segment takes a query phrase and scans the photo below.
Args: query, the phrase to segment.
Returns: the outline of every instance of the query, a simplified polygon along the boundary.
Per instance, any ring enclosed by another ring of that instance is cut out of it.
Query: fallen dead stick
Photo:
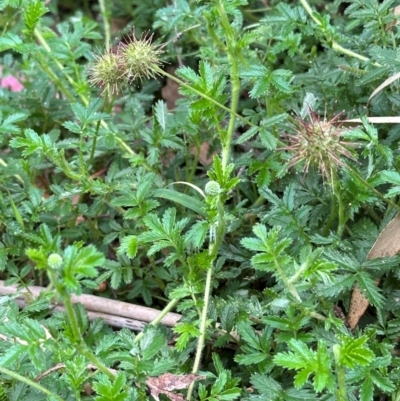
[[[129,318],[113,315],[91,311],[87,310],[87,314],[89,321],[93,321],[98,318],[103,319],[106,324],[113,327],[120,328],[126,328],[135,331],[142,331],[147,323],[145,322]],[[21,310],[28,306],[28,304],[24,299],[18,298],[15,301]],[[65,308],[62,306],[55,306],[52,310],[52,312],[65,312]],[[0,292],[1,294],[1,287]]]
[[[160,311],[150,308],[136,305],[101,297],[86,294],[84,295],[71,297],[73,303],[80,303],[86,308],[89,320],[94,320],[97,318],[101,318],[109,325],[113,327],[126,328],[136,331],[142,331],[147,323],[152,322],[159,315]],[[5,286],[4,281],[0,280],[0,295],[10,295],[19,294],[15,300],[20,308],[24,308],[28,305],[26,298],[31,296],[38,297],[41,292],[47,289],[39,286],[28,286],[29,291],[25,290],[19,290],[16,285],[9,286]],[[173,327],[177,324],[181,317],[180,314],[169,312],[160,322],[166,326]],[[235,342],[241,341],[237,332],[232,331],[230,335]],[[65,309],[60,303],[54,307],[55,311],[65,312]],[[225,330],[221,330],[216,336],[226,334]],[[220,328],[220,323],[216,323],[216,327]]]
[[[72,303],[80,303],[85,307],[88,312],[94,312],[100,314],[106,314],[108,319],[114,319],[117,317],[125,318],[147,323],[154,321],[160,313],[158,310],[151,308],[96,296],[84,294],[79,296],[71,296]],[[38,297],[41,292],[46,290],[46,288],[38,286],[29,286],[29,291],[25,290],[19,289],[15,285],[9,286],[5,286],[4,281],[0,281],[0,295],[9,295],[18,293],[21,296],[17,297],[23,299],[31,296]],[[162,324],[170,327],[174,327],[182,316],[180,314],[169,312],[161,321]],[[103,316],[97,316],[103,318]]]

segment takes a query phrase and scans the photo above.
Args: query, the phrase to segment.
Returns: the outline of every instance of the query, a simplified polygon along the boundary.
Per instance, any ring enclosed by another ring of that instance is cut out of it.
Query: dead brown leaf
[[[207,166],[211,164],[213,162],[213,158],[215,154],[219,154],[217,153],[219,152],[215,151],[210,155],[209,154],[210,145],[208,142],[204,142],[200,145],[199,156],[199,161],[203,166]],[[195,155],[197,151],[195,146],[190,149],[192,155]]]
[[[400,13],[400,6],[396,6],[391,10],[392,12],[396,17],[395,19],[386,25],[386,30],[388,30],[393,27],[399,24],[399,20],[398,16]]]
[[[146,382],[146,383],[150,390],[151,394],[155,400],[159,401],[159,395],[164,394],[169,397],[171,401],[184,401],[184,397],[180,394],[173,393],[172,391],[187,388],[191,385],[193,381],[197,380],[201,380],[205,379],[205,376],[195,375],[196,374],[182,375],[175,375],[170,373],[166,373],[158,377],[149,377]]]
[[[366,259],[373,259],[394,256],[400,253],[400,212],[383,230],[372,247]],[[353,290],[347,321],[348,325],[352,329],[355,327],[369,305],[369,302],[359,288],[357,284]],[[374,281],[378,285],[380,280],[378,279]]]

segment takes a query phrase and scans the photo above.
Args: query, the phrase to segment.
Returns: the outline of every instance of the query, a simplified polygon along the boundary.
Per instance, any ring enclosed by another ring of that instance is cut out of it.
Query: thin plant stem
[[[107,9],[105,2],[105,0],[99,0],[99,3],[101,14],[103,21],[105,39],[105,45],[107,53],[109,51],[111,34],[111,30],[109,21],[109,17]]]
[[[40,65],[43,71],[44,71],[48,74],[50,78],[54,83],[61,91],[67,99],[71,102],[75,102],[75,98],[70,92],[64,85],[63,83],[46,63],[41,60],[41,55],[37,56],[36,55],[36,59]]]
[[[158,73],[165,76],[169,78],[183,87],[191,91],[195,94],[209,101],[215,105],[233,115],[239,119],[245,124],[254,127],[256,125],[244,117],[238,114],[236,111],[234,112],[229,108],[220,103],[214,99],[203,93],[199,91],[183,81],[158,67],[154,69],[156,69]]]
[[[99,120],[96,125],[94,136],[93,138],[91,151],[89,159],[89,166],[92,166],[93,164],[94,156],[97,143],[99,129],[100,127],[101,121]]]
[[[198,339],[196,354],[192,370],[192,374],[197,374],[199,369],[206,337],[207,323],[208,310],[211,293],[213,266],[213,261],[207,271],[206,279],[203,302],[203,308],[201,313],[200,330],[200,335]],[[218,208],[219,213],[218,220],[218,227],[215,242],[209,244],[209,254],[214,262],[225,234],[225,225],[223,205],[220,204]],[[194,381],[188,388],[187,400],[190,401],[191,399],[194,387]]]
[[[101,120],[99,120],[96,125],[94,137],[93,138],[91,151],[89,159],[89,166],[92,166],[94,158],[95,151],[97,142],[98,134],[101,122]],[[106,91],[105,97],[103,101],[101,113],[102,112],[104,111],[106,106],[107,106],[108,100],[108,95]]]
[[[47,395],[47,396],[51,396],[60,401],[65,401],[65,400],[56,394],[51,392],[51,391],[37,383],[24,376],[21,375],[1,366],[0,367],[0,373],[2,373],[13,378],[14,379],[24,383],[33,388]]]
[[[63,301],[71,328],[74,339],[76,343],[80,343],[82,341],[80,332],[76,317],[69,294],[67,294],[65,290],[63,290],[62,297]]]
[[[379,225],[381,221],[381,219],[378,214],[374,210],[370,208],[365,205],[361,205],[362,209],[366,211],[369,216],[373,219],[375,223]]]
[[[309,265],[305,262],[304,262],[298,271],[289,279],[288,278],[288,283],[292,285],[294,284],[302,277],[303,273],[305,273],[309,267]]]
[[[378,23],[380,28],[382,43],[383,41],[383,47],[386,48],[387,46],[386,38],[386,34],[385,23],[384,25],[382,19],[379,15],[378,17]]]
[[[179,301],[179,299],[172,299],[160,313],[149,325],[154,326],[161,322],[161,321],[166,315],[168,313],[173,309],[175,308]],[[137,342],[144,336],[144,332],[142,331],[136,336],[134,341]]]
[[[332,186],[333,186],[333,191],[334,195],[336,198],[338,206],[338,226],[337,233],[339,237],[341,237],[343,233],[344,225],[345,227],[346,220],[344,212],[344,208],[343,201],[341,196],[340,185],[338,179],[336,175],[335,175],[331,178],[334,182]]]
[[[226,37],[226,47],[228,59],[230,67],[231,95],[231,99],[230,112],[231,116],[226,135],[221,141],[222,143],[222,169],[225,171],[229,161],[231,144],[235,123],[235,115],[237,111],[239,98],[240,88],[239,69],[236,45],[236,40],[234,32],[229,22],[227,14],[221,1],[217,0],[216,5]]]
[[[332,50],[336,51],[354,58],[356,58],[363,61],[370,61],[370,59],[364,56],[345,48],[336,42],[337,41],[332,40],[330,43]],[[306,11],[313,20],[318,26],[321,26],[321,22],[315,17],[314,13],[311,8],[307,1],[308,0],[300,0],[300,2]],[[382,64],[376,63],[374,63],[374,65],[380,67],[381,65]]]
[[[237,62],[232,55],[228,52],[228,59],[230,59],[231,67],[231,83],[232,87],[231,96],[231,115],[226,136],[223,141],[222,156],[222,167],[225,172],[229,162],[232,138],[235,126],[235,119],[234,114],[236,112],[238,105],[240,89],[239,71],[239,67]]]
[[[340,349],[338,344],[333,345],[333,351],[335,362],[335,371],[337,379],[337,383],[338,387],[336,392],[337,400],[340,401],[347,401],[346,385],[345,380],[345,370],[343,366],[342,367],[339,360],[340,358]]]
[[[207,271],[205,287],[204,296],[204,303],[203,308],[201,314],[200,331],[200,335],[198,341],[196,354],[195,359],[192,370],[192,373],[196,374],[198,372],[201,360],[202,354],[203,349],[205,344],[206,331],[207,327],[207,317],[208,313],[209,301],[211,293],[211,286],[213,269],[211,266]],[[188,398],[190,401],[190,397],[188,393]]]
[[[39,42],[44,48],[48,53],[51,53],[51,49],[50,47],[43,36],[38,28],[35,28],[34,33]],[[74,85],[74,81],[70,75],[64,71],[64,66],[56,59],[54,59],[55,64],[57,65],[60,70],[61,70],[68,81],[72,86]]]
[[[83,341],[79,328],[75,313],[73,309],[72,303],[69,294],[62,294],[63,301],[72,331],[75,342],[74,343],[75,348],[97,367],[99,371],[100,371],[107,375],[110,379],[115,380],[115,375],[87,348]]]
[[[295,299],[301,304],[302,300],[296,289],[294,285],[287,277],[277,260],[275,260],[274,263],[277,270],[285,286]]]
[[[217,0],[215,2],[221,20],[221,24],[225,33],[226,48],[230,69],[231,91],[231,103],[229,109],[212,99],[208,99],[218,106],[230,113],[230,118],[226,134],[220,135],[220,139],[222,148],[222,169],[225,174],[229,161],[232,138],[235,126],[235,117],[238,116],[237,112],[240,89],[239,71],[238,60],[236,56],[236,41],[235,34],[229,22],[227,14],[221,1]],[[213,271],[213,264],[225,234],[225,225],[223,204],[219,201],[217,206],[218,210],[218,223],[215,243],[210,243],[209,249],[209,253],[213,261],[207,271],[204,294],[204,298],[200,326],[200,334],[198,341],[195,359],[192,371],[196,375],[199,369],[205,343],[207,324],[208,308],[211,295],[211,290]],[[190,401],[192,397],[194,386],[194,382],[189,386],[187,398]],[[250,126],[255,125],[240,116],[240,119]],[[203,93],[199,95],[205,97]]]
[[[330,213],[329,217],[322,231],[322,235],[325,236],[327,236],[332,225],[336,217],[337,207],[336,201],[334,196],[332,196],[331,204]]]
[[[200,319],[201,317],[201,311],[198,306],[198,302],[194,293],[192,291],[191,296],[191,297],[194,303],[197,313],[199,317]]]
[[[90,361],[97,367],[97,369],[107,375],[110,379],[115,380],[115,375],[92,353],[86,346],[82,338],[78,323],[73,306],[70,295],[67,291],[64,285],[59,283],[57,279],[56,275],[53,269],[48,268],[47,272],[51,283],[54,287],[61,298],[64,305],[69,323],[72,331],[73,339],[73,343],[74,347]]]
[[[85,344],[81,341],[82,342],[78,344],[74,344],[75,348],[90,361],[92,362],[92,364],[96,366],[98,370],[105,374],[107,376],[112,380],[115,380],[115,376],[98,358],[87,348]]]

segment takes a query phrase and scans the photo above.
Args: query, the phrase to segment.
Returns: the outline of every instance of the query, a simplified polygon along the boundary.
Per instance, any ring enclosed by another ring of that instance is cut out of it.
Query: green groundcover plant
[[[77,400],[116,401],[139,400],[288,400],[400,400],[400,280],[397,250],[380,259],[367,259],[368,252],[391,219],[400,211],[399,138],[400,2],[393,0],[308,1],[194,0],[66,1],[5,0],[0,2],[2,88],[0,92],[0,278],[4,289],[13,284],[29,293],[31,285],[46,287],[39,297],[28,296],[23,310],[13,294],[0,296],[0,401]],[[71,297],[85,293],[159,309],[161,316],[140,331],[108,326],[102,319],[89,320],[88,311]],[[369,306],[352,328],[346,320],[355,284]],[[173,328],[158,323],[170,310],[183,315]],[[175,82],[180,91],[166,96],[163,88]],[[6,87],[8,75],[19,85]],[[400,236],[387,240],[394,249]],[[54,301],[65,309],[54,310]]]

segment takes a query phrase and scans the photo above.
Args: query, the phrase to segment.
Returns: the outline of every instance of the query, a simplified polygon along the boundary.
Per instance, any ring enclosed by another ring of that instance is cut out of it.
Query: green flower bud
[[[54,269],[58,269],[62,266],[63,262],[63,258],[58,254],[57,253],[53,253],[49,255],[47,259],[48,266]]]
[[[205,186],[205,191],[206,195],[213,196],[220,194],[221,188],[218,182],[214,181],[209,181]]]

